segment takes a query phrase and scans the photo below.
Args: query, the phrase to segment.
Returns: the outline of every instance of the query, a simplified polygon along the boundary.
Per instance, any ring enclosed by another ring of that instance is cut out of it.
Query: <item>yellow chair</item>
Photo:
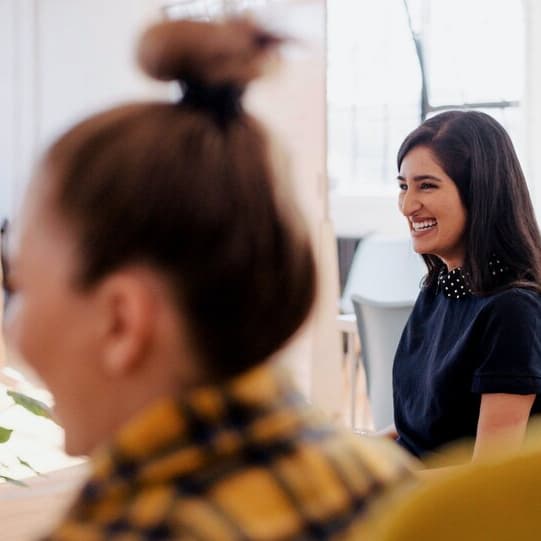
[[[541,540],[541,433],[537,432],[537,436],[520,451],[512,454],[495,456],[489,461],[478,462],[450,469],[421,482],[418,486],[379,503],[373,510],[364,526],[350,538],[371,541],[526,541]]]

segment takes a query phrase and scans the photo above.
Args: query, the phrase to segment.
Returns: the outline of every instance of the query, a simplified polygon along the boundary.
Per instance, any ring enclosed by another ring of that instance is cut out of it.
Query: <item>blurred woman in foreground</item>
[[[374,440],[361,443],[318,419],[278,369],[265,361],[294,334],[308,316],[315,296],[316,272],[307,233],[289,201],[281,201],[266,138],[258,123],[241,108],[241,95],[281,40],[244,20],[215,24],[183,21],[155,26],[144,35],[139,52],[140,65],[155,79],[180,82],[184,96],[179,103],[139,103],[118,107],[84,120],[55,142],[45,155],[28,190],[16,233],[10,278],[13,291],[8,315],[11,339],[54,394],[57,415],[65,429],[67,452],[93,455],[91,476],[64,521],[48,540],[207,539],[331,539],[342,535],[359,520],[368,496],[407,473],[408,465],[396,449]]]

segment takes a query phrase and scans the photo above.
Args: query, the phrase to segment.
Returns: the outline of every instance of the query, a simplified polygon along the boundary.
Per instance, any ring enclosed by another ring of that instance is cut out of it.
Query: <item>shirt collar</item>
[[[467,273],[460,267],[448,271],[443,266],[438,275],[438,288],[447,298],[454,299],[461,299],[471,295],[472,291],[468,279]]]
[[[448,298],[458,300],[471,296],[472,294],[471,284],[469,278],[469,273],[460,266],[448,272],[444,265],[439,272],[437,281],[438,289]],[[502,279],[509,269],[496,255],[493,255],[488,262],[489,270],[496,282]]]
[[[165,398],[152,405],[126,424],[117,434],[111,443],[96,452],[92,459],[93,474],[87,488],[92,492],[99,487],[117,490],[127,487],[129,482],[155,482],[177,476],[188,475],[228,456],[237,456],[250,446],[274,442],[288,437],[309,415],[305,401],[294,387],[288,374],[281,368],[266,364],[220,385],[210,385],[196,389],[181,399]]]

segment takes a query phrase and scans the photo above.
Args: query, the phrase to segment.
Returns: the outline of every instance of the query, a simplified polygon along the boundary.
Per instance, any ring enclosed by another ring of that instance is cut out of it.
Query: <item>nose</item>
[[[413,190],[406,190],[401,192],[399,199],[399,208],[402,214],[407,217],[412,215],[419,211],[423,207],[421,202]]]

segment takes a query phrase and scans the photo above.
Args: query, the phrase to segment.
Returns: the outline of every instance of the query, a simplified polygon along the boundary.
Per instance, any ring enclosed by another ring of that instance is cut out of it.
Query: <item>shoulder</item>
[[[523,288],[511,288],[504,291],[485,297],[483,302],[485,312],[497,315],[501,315],[507,318],[511,316],[523,319],[524,317],[541,316],[541,295],[534,291]]]
[[[476,325],[480,332],[492,342],[499,342],[511,340],[517,345],[521,340],[530,342],[532,338],[538,334],[541,328],[541,296],[537,292],[521,288],[512,288],[480,299],[481,307],[476,318]]]
[[[368,509],[372,509],[391,504],[403,491],[417,485],[419,473],[415,472],[425,467],[395,443],[387,438],[367,436],[365,437],[356,437],[354,444],[358,455],[362,458],[363,466],[352,471],[352,475],[359,475],[358,470],[366,472],[370,477],[370,486],[376,489],[372,497],[364,503]],[[360,539],[369,539],[371,530],[366,530],[367,521],[367,515],[357,513],[345,531],[336,536],[337,541],[356,541]]]
[[[368,498],[372,495],[373,486],[369,480],[377,481],[377,486],[385,486],[392,485],[405,478],[411,477],[413,471],[419,468],[416,460],[395,442],[387,438],[372,436],[362,436],[337,427],[327,425],[324,436],[319,438],[303,438],[295,446],[296,450],[293,454],[298,455],[301,459],[310,455],[314,458],[318,455],[321,465],[326,464],[333,470],[341,473],[338,477],[346,483],[353,492]]]

